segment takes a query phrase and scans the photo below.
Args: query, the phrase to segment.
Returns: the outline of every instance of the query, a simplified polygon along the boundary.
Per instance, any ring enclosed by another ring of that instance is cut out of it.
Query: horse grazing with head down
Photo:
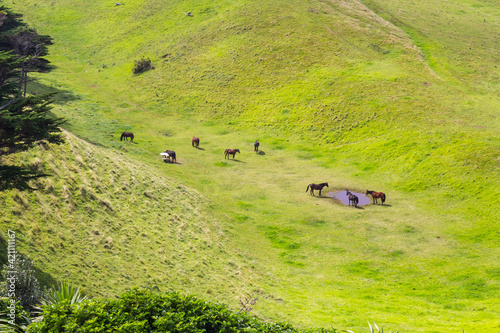
[[[192,145],[193,147],[198,148],[200,141],[201,140],[197,137],[193,136],[192,141]]]
[[[254,146],[254,152],[258,152],[259,147],[260,143],[257,141],[255,141]]]
[[[306,193],[309,189],[310,187],[310,194],[314,196],[314,190],[319,190],[319,196],[321,196],[321,192],[324,187],[329,187],[328,183],[315,184],[313,183],[307,186],[306,191]]]
[[[133,133],[129,132],[124,132],[121,134],[120,141],[122,141],[124,139],[130,138],[132,142],[134,138],[134,137]]]
[[[168,159],[169,159],[171,163],[176,163],[176,154],[175,152],[170,150],[167,150],[164,152],[168,154]]]
[[[226,156],[229,160],[229,155],[233,155],[233,160],[235,159],[235,155],[236,153],[240,153],[239,149],[226,149],[225,152],[225,158],[226,160]]]
[[[357,207],[359,201],[358,197],[347,190],[346,191],[346,195],[348,196],[349,202],[349,206],[351,205],[351,201],[353,205],[355,207]]]
[[[382,192],[378,192],[366,190],[366,195],[371,195],[373,200],[373,204],[374,204],[378,203],[377,199],[381,199],[381,205],[383,205],[386,199],[386,195]]]

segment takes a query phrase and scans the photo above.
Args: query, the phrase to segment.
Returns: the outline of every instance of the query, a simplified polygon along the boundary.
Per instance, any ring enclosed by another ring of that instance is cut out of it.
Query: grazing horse
[[[236,153],[240,153],[239,149],[226,149],[225,152],[225,158],[226,160],[226,156],[229,160],[229,155],[233,155],[233,160],[235,159],[235,155]]]
[[[168,154],[168,160],[169,158],[171,163],[176,163],[176,154],[175,152],[170,150],[167,150],[164,152]]]
[[[201,140],[197,137],[193,136],[192,141],[192,146],[198,148],[200,141]]]
[[[310,194],[314,196],[314,190],[319,190],[319,196],[321,196],[321,192],[324,187],[329,187],[328,183],[315,184],[313,183],[307,186],[306,191],[306,193],[309,189],[310,187]]]
[[[254,152],[258,152],[259,147],[260,143],[257,141],[255,141],[254,146]]]
[[[122,141],[124,139],[130,138],[132,142],[134,138],[134,137],[133,133],[129,132],[124,132],[121,134],[120,141]]]
[[[366,195],[371,195],[373,200],[373,204],[375,204],[378,202],[377,199],[381,199],[381,205],[383,205],[386,199],[386,195],[384,193],[380,192],[378,192],[367,190],[366,193]]]
[[[358,197],[347,190],[346,191],[346,195],[348,196],[349,202],[349,206],[351,205],[351,201],[353,203],[354,207],[357,207],[359,201]]]

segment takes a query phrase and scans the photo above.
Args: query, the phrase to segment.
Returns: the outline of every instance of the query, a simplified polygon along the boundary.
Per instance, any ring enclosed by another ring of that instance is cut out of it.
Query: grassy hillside
[[[21,252],[32,255],[36,266],[43,271],[46,284],[57,280],[68,280],[83,286],[88,292],[96,296],[113,296],[127,288],[138,286],[162,291],[182,289],[189,293],[204,294],[233,302],[250,290],[244,289],[253,285],[252,279],[239,277],[238,269],[246,260],[238,258],[238,253],[228,239],[228,231],[206,211],[211,203],[196,191],[186,187],[170,178],[156,174],[149,166],[128,160],[123,153],[114,152],[100,148],[66,133],[67,144],[61,147],[47,146],[42,145],[30,152],[21,154],[18,162],[31,168],[50,173],[51,177],[32,183],[38,190],[34,192],[9,191],[2,194],[2,229],[16,230]]]
[[[499,285],[498,182],[500,125],[495,116],[499,106],[498,47],[499,26],[498,9],[492,1],[449,1],[438,6],[427,0],[409,4],[389,1],[318,1],[128,1],[117,7],[114,2],[56,0],[44,3],[25,0],[5,3],[24,13],[28,22],[55,40],[50,59],[56,69],[31,86],[31,92],[60,91],[56,114],[69,118],[68,130],[98,146],[103,155],[116,154],[129,165],[146,165],[134,177],[159,177],[169,187],[174,180],[188,193],[199,193],[199,197],[177,205],[174,211],[183,211],[189,221],[201,221],[218,236],[227,253],[219,256],[202,246],[202,252],[214,262],[202,278],[187,283],[182,266],[195,265],[199,244],[182,248],[184,256],[168,259],[180,270],[171,279],[167,268],[150,266],[148,259],[123,260],[131,249],[144,244],[129,235],[130,246],[115,255],[126,264],[139,268],[129,282],[167,279],[161,286],[202,294],[211,289],[216,299],[228,301],[237,289],[262,293],[255,311],[261,316],[289,320],[304,326],[322,326],[361,330],[368,319],[402,331],[421,332],[498,331]],[[304,193],[307,183],[329,181],[329,192],[347,188],[364,192],[367,188],[388,193],[388,205],[354,209]],[[117,198],[111,214],[104,204],[98,211],[118,221],[126,229],[143,220],[156,228],[161,227],[143,192],[146,185],[133,196]],[[116,274],[104,264],[95,270],[100,278],[79,274],[71,278],[104,294],[115,294],[129,283],[105,282]],[[72,253],[62,246],[57,260],[71,260],[97,241],[85,238]],[[173,233],[144,247],[145,254],[156,257],[161,244],[177,244]],[[143,57],[152,59],[155,69],[140,75],[132,75],[133,62]],[[97,239],[127,239],[121,228],[109,229],[99,225]],[[29,239],[23,245],[35,258],[56,260]],[[168,148],[178,152],[178,165],[164,165],[157,153]],[[72,204],[75,214],[85,215],[87,205],[99,205],[100,195]],[[91,190],[100,184],[80,178],[69,169],[67,180]],[[65,276],[59,261],[41,267],[58,279]],[[224,161],[222,152],[229,147],[242,150],[236,161]],[[124,129],[134,132],[136,145],[116,140]],[[18,226],[27,230],[41,223],[36,215]],[[104,157],[98,157],[84,170],[95,173]],[[201,137],[201,151],[189,146],[192,135]],[[60,224],[54,216],[43,220],[56,232]],[[259,138],[263,154],[252,154],[252,142]],[[200,215],[188,214],[199,200],[211,202],[200,206]],[[237,267],[238,277],[221,274],[228,266]],[[163,202],[162,185],[155,196],[160,207],[169,202]],[[116,197],[116,189],[109,184],[102,192]],[[47,202],[51,192],[32,199]],[[95,214],[87,218],[88,224],[102,214]],[[61,179],[60,188],[72,188]],[[142,212],[132,208],[144,204]]]

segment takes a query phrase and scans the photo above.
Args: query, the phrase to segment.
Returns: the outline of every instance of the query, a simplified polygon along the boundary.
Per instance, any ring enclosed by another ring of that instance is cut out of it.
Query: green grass
[[[3,227],[14,226],[24,235],[21,246],[46,273],[82,285],[97,295],[116,295],[131,284],[192,293],[224,301],[237,307],[239,294],[253,291],[260,296],[254,311],[260,316],[291,321],[300,326],[324,326],[358,331],[366,328],[367,319],[401,331],[422,332],[491,331],[498,329],[498,213],[499,123],[494,116],[499,107],[497,58],[498,14],[494,3],[449,1],[436,8],[432,1],[413,2],[365,1],[374,12],[351,2],[249,1],[202,2],[186,1],[131,1],[120,7],[110,3],[59,0],[45,3],[24,0],[10,5],[25,13],[28,22],[55,39],[50,58],[57,70],[39,76],[39,82],[31,87],[32,92],[62,91],[54,112],[69,119],[67,128],[81,140],[69,134],[70,146],[22,155],[24,163],[43,161],[54,175],[37,194],[5,192]],[[387,194],[387,206],[366,206],[359,210],[304,193],[309,182],[329,182],[328,190],[383,191]],[[131,72],[134,61],[144,56],[152,59],[155,69],[134,77]],[[161,163],[158,153],[167,149],[177,151],[179,165]],[[235,161],[223,159],[224,148],[240,148]],[[134,131],[136,143],[118,141],[120,132]],[[193,134],[201,138],[200,150],[190,147]],[[261,141],[262,155],[252,153],[254,140]]]

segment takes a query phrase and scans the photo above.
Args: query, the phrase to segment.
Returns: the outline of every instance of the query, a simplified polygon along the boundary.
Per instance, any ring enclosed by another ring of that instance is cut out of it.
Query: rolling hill
[[[3,2],[23,14],[27,23],[55,39],[48,58],[54,68],[50,73],[38,74],[30,93],[59,92],[54,112],[68,119],[68,146],[22,154],[20,162],[48,169],[54,176],[43,181],[41,190],[34,193],[3,192],[3,228],[14,227],[24,235],[21,248],[32,256],[40,269],[55,280],[68,279],[101,296],[112,296],[132,285],[192,293],[238,306],[238,297],[248,292],[260,296],[254,312],[263,317],[290,321],[298,325],[361,330],[368,319],[400,331],[423,332],[494,331],[499,329],[498,170],[500,166],[499,79],[499,10],[494,1],[399,2],[390,0],[344,1],[263,1],[259,0],[205,1],[128,1],[116,6],[115,2],[54,0],[47,2],[26,0]],[[378,190],[388,193],[387,206],[346,207],[326,196],[320,198],[304,193],[307,183],[328,181],[328,192]],[[149,57],[155,68],[138,76],[131,73],[135,61]],[[161,163],[158,153],[167,149],[176,150],[179,164]],[[223,159],[223,149],[239,147],[242,152],[235,161]],[[124,129],[135,133],[134,144],[117,140]],[[200,149],[191,148],[191,136],[200,136]],[[253,154],[252,142],[260,140],[262,154]]]

